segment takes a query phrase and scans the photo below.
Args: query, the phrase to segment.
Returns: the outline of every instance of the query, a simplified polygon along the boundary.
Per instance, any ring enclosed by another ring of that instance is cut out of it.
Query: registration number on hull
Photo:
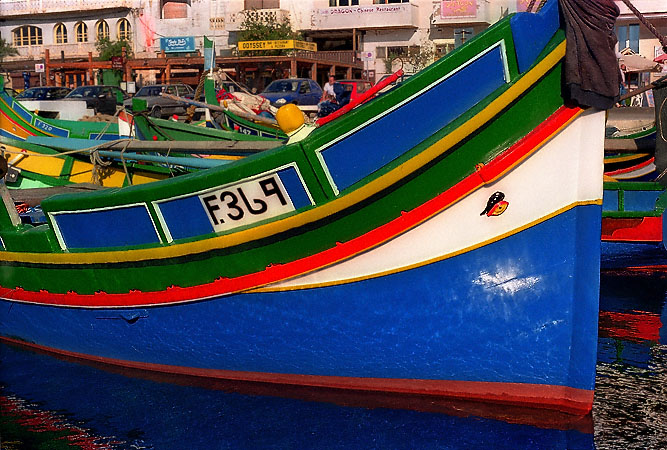
[[[215,231],[219,232],[260,221],[296,210],[278,175],[274,174],[257,179],[226,186],[222,188],[199,195],[200,200]]]

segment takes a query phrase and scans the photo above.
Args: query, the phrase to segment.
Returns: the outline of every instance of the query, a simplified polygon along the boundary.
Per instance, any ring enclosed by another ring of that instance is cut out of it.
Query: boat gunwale
[[[81,251],[58,253],[41,253],[6,251],[2,253],[2,259],[7,262],[63,264],[80,264],[84,259],[91,263],[109,261],[120,262],[143,261],[177,257],[236,246],[252,241],[261,239],[312,223],[342,211],[370,197],[392,185],[399,179],[418,170],[456,145],[493,118],[519,97],[559,63],[565,53],[565,41],[563,38],[549,53],[493,100],[470,118],[445,135],[442,139],[405,162],[352,191],[319,205],[282,218],[272,220],[267,223],[253,225],[232,233],[198,239],[190,242],[176,243],[166,246],[117,250]],[[45,206],[44,211],[49,214],[63,212],[68,210],[49,211]],[[85,211],[83,208],[72,211]]]

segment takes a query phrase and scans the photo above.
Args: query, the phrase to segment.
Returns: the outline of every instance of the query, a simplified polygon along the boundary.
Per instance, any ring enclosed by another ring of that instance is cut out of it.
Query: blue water
[[[22,423],[22,430],[41,429],[34,420],[57,424],[60,429],[82,436],[80,448],[137,449],[338,449],[593,449],[667,449],[667,339],[667,310],[665,300],[667,289],[667,272],[631,272],[621,271],[603,271],[601,278],[601,305],[596,394],[593,415],[575,424],[558,424],[556,430],[542,423],[540,427],[474,416],[459,417],[441,412],[432,402],[413,409],[378,407],[378,398],[366,406],[364,399],[331,402],[227,392],[189,385],[179,385],[119,374],[4,345],[0,345],[0,397],[3,402],[3,419]],[[32,449],[20,437],[0,446],[4,449]]]

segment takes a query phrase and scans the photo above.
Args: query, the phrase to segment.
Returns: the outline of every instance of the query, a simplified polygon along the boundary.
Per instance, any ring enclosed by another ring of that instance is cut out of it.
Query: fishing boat
[[[258,134],[246,134],[236,131],[231,131],[219,128],[203,126],[172,120],[158,119],[142,113],[141,109],[133,110],[133,115],[124,115],[129,122],[129,126],[134,127],[138,139],[150,141],[212,141],[216,140],[239,141],[266,141],[279,139],[277,135],[269,137],[265,137]],[[283,139],[288,138],[281,131],[280,133]]]
[[[4,89],[4,80],[0,85],[0,137],[18,140],[24,140],[29,136],[41,136],[66,137],[97,140],[118,139],[120,135],[117,123],[109,122],[96,122],[61,120],[41,117],[26,108],[17,100],[9,95]]]
[[[605,150],[605,160],[604,173],[607,178],[620,181],[652,181],[659,174],[656,169],[655,160],[656,136],[656,120],[650,123],[640,124],[631,129],[622,131],[613,126],[606,129]]]
[[[237,110],[232,111],[226,100],[222,102],[223,106],[220,105],[216,96],[214,80],[209,78],[204,81],[205,102],[198,101],[163,93],[162,95],[168,98],[213,111],[218,115],[215,119],[207,119],[207,123],[213,128],[218,127],[225,131],[244,135],[250,139],[256,138],[269,139],[286,140],[287,136],[278,125],[276,119],[264,117],[253,113],[252,114]]]
[[[156,181],[184,173],[182,169],[174,166],[142,164],[129,158],[124,159],[124,163],[115,164],[108,158],[91,158],[90,153],[78,154],[71,152],[63,152],[49,146],[48,137],[45,145],[2,138],[0,147],[8,165],[4,180],[7,186],[14,189],[39,188],[77,183],[91,183],[105,187],[119,187]]]
[[[655,163],[655,156],[651,153],[628,153],[605,156],[604,165],[604,175],[606,181],[653,181],[658,175]]]
[[[664,186],[657,182],[617,181],[604,183],[601,237],[602,241],[601,256],[601,262],[604,269],[620,268],[630,264],[652,264],[664,259],[667,255],[664,251],[667,247],[664,234],[665,210],[667,203],[667,193]]]
[[[567,39],[559,24],[558,2],[549,0],[539,12],[511,15],[387,93],[356,108],[332,122],[311,130],[307,137],[233,163],[149,184],[95,192],[51,196],[40,202],[48,223],[34,228],[19,224],[12,207],[0,210],[0,337],[4,342],[125,369],[258,385],[295,386],[354,392],[385,392],[404,396],[459,399],[585,415],[591,410],[595,378],[604,130],[604,111],[566,106],[561,83]],[[295,136],[304,126],[287,104],[277,115],[284,131]]]

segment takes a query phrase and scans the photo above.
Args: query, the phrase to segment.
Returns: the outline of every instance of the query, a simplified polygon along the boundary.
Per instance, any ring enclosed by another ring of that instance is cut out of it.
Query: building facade
[[[236,45],[247,10],[256,10],[268,21],[289,20],[293,28],[301,32],[306,40],[317,43],[318,52],[348,52],[364,62],[365,76],[375,80],[402,67],[408,73],[416,71],[431,61],[449,52],[509,13],[525,10],[531,0],[112,0],[0,0],[0,36],[17,48],[19,56],[5,59],[5,64],[14,61],[42,61],[47,47],[52,58],[86,58],[91,51],[96,56],[95,44],[102,36],[114,40],[129,38],[132,54],[138,58],[159,57],[169,39],[181,40],[189,45],[183,51],[202,53],[204,35],[215,41],[218,56],[236,56]],[[660,48],[656,40],[618,0],[622,13],[616,30],[624,45],[636,48],[636,52],[653,59]],[[634,4],[654,23],[663,34],[667,34],[667,3],[663,0],[634,0]],[[91,80],[76,80],[78,84]]]
[[[620,13],[616,23],[616,32],[618,40],[618,52],[629,50],[646,58],[649,62],[664,53],[659,41],[640,21],[634,13],[621,0],[616,0]],[[638,9],[663,36],[667,36],[667,0],[632,0],[632,4]],[[667,75],[667,64],[663,64],[662,72],[651,72],[628,74],[628,83],[632,86],[639,86],[663,76]]]

